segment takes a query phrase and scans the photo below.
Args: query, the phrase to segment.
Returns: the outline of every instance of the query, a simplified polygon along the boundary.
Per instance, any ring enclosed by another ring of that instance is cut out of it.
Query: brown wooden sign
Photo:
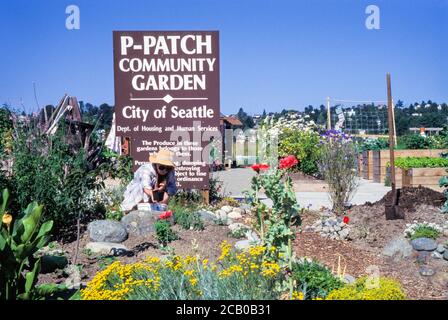
[[[117,136],[130,137],[130,151],[134,161],[134,170],[147,161],[150,153],[166,148],[175,152],[176,172],[178,184],[181,188],[201,189],[208,188],[208,169],[210,141],[219,137],[220,98],[219,67],[219,33],[215,31],[117,31],[113,32],[114,51],[115,101],[116,127]]]

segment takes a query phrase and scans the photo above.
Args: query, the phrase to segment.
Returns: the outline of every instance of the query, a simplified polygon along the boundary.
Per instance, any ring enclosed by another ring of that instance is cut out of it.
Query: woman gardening
[[[150,155],[149,162],[141,166],[134,174],[134,178],[127,187],[124,196],[124,200],[121,205],[122,211],[131,211],[138,203],[142,202],[151,204],[151,210],[160,211],[166,210],[169,198],[175,194],[177,190],[175,175],[175,166],[173,162],[173,152],[163,149],[156,154]]]

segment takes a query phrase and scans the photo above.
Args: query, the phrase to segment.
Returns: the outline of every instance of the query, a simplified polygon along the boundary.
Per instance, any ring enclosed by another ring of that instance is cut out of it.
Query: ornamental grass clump
[[[225,300],[234,299],[243,300],[278,299],[281,294],[274,289],[278,278],[282,276],[280,267],[277,263],[264,260],[263,257],[266,247],[256,246],[241,252],[235,252],[227,242],[222,242],[221,247],[221,254],[216,262],[212,263],[207,259],[202,259],[198,256],[174,256],[164,261],[155,257],[148,257],[142,262],[126,265],[118,261],[114,263],[96,275],[81,292],[81,298],[85,300],[207,300]]]
[[[325,134],[321,135],[321,139],[320,143],[322,147],[321,157],[318,164],[320,172],[329,186],[329,196],[333,207],[333,211],[342,213],[351,200],[358,185],[356,165],[357,161],[357,156],[354,142],[350,136],[335,130],[328,130]]]

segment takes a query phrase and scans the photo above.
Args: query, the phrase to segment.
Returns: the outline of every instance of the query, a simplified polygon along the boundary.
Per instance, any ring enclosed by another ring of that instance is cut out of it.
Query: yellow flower
[[[292,300],[304,300],[304,296],[303,292],[300,292],[294,291],[292,296]]]
[[[12,215],[8,214],[9,213],[4,213],[2,218],[2,222],[9,227],[12,221]]]

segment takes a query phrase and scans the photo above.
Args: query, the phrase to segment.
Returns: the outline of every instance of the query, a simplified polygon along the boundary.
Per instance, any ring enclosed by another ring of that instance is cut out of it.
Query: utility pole
[[[327,125],[327,129],[330,130],[331,130],[331,118],[330,103],[330,99],[331,98],[327,97]]]

